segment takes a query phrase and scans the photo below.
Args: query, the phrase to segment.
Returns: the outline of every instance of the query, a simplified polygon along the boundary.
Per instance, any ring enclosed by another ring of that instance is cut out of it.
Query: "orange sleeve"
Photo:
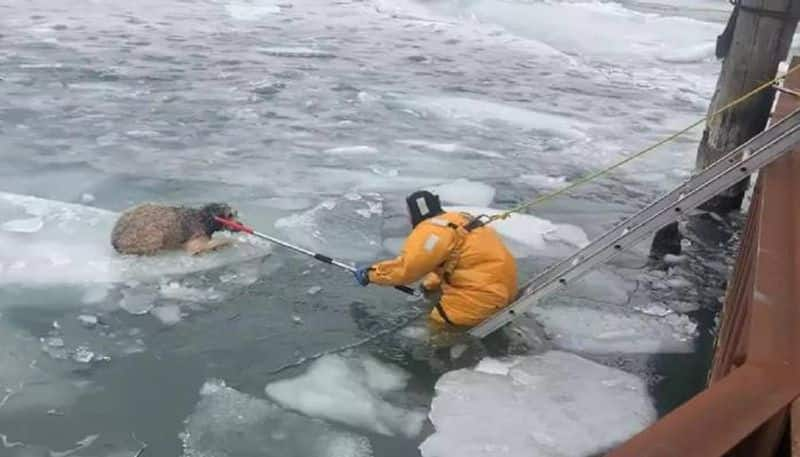
[[[433,271],[446,260],[451,248],[454,235],[451,229],[426,223],[422,223],[408,236],[398,257],[375,264],[369,274],[371,283],[383,285],[404,285],[415,282],[421,279],[427,274]]]

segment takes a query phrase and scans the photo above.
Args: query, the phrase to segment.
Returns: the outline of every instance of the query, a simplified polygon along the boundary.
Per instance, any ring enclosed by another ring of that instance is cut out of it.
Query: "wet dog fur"
[[[153,255],[163,251],[184,249],[189,254],[194,255],[218,249],[231,243],[227,240],[211,239],[214,233],[226,228],[213,217],[217,216],[228,219],[235,219],[236,213],[229,205],[221,203],[211,203],[199,208],[179,207],[148,203],[144,203],[124,211],[116,222],[111,235],[111,244],[118,253],[132,255]]]

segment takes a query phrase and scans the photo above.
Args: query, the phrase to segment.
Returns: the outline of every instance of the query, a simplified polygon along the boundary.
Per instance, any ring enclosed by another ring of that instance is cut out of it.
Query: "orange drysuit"
[[[442,292],[440,304],[449,320],[455,325],[471,327],[478,324],[513,301],[517,293],[517,273],[515,260],[492,227],[484,226],[467,233],[463,228],[470,220],[470,216],[459,213],[447,212],[420,222],[409,235],[398,258],[374,264],[369,272],[370,283],[385,285],[406,285],[424,278],[423,286],[430,291],[440,287]],[[446,322],[435,307],[431,313],[431,318],[440,323]]]

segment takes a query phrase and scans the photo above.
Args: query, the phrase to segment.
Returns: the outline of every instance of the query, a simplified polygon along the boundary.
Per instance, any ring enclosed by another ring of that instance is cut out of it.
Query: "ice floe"
[[[319,420],[308,418],[281,408],[270,401],[250,396],[233,389],[220,380],[213,379],[205,382],[200,390],[200,400],[193,412],[186,420],[186,429],[180,435],[183,445],[183,457],[232,457],[256,455],[263,456],[299,457],[372,457],[372,449],[369,440],[354,433],[339,431]]]
[[[385,435],[399,435],[411,438],[419,434],[425,417],[424,413],[396,406],[381,398],[387,393],[404,389],[410,375],[396,367],[387,365],[370,358],[347,358],[337,355],[329,355],[315,361],[304,374],[296,378],[278,381],[267,385],[265,389],[268,396],[281,405],[310,416],[339,422]]]
[[[110,244],[110,233],[118,215],[113,212],[86,206],[22,195],[0,192],[0,279],[0,283],[41,284],[105,283],[160,278],[166,275],[183,274],[211,269],[245,260],[263,257],[269,253],[270,247],[267,243],[239,235],[229,235],[237,241],[233,246],[201,256],[189,256],[182,252],[170,252],[150,257],[127,256],[116,254]]]
[[[543,251],[551,247],[547,243],[562,243],[575,248],[581,248],[587,245],[589,241],[585,233],[581,228],[567,224],[556,224],[548,220],[539,218],[529,214],[512,214],[509,218],[493,222],[491,226],[502,236],[535,251]],[[465,212],[474,216],[483,215],[489,216],[501,213],[501,210],[487,208],[463,206],[448,206],[445,210]],[[512,250],[516,256],[523,256],[531,254],[524,250],[516,249],[512,245]]]
[[[532,313],[545,328],[548,334],[559,348],[574,351],[603,354],[610,353],[689,353],[694,351],[694,340],[697,335],[697,325],[688,316],[670,313],[662,317],[644,314],[640,312],[627,312],[623,310],[601,310],[586,306],[541,306],[533,309]]]
[[[582,457],[600,452],[632,436],[656,419],[656,411],[649,396],[646,384],[636,376],[589,361],[576,355],[558,351],[551,351],[540,355],[528,356],[501,362],[482,363],[477,369],[463,369],[445,373],[436,384],[436,394],[431,407],[430,417],[436,431],[419,446],[423,457],[529,456],[546,457]]]
[[[483,183],[470,181],[462,178],[454,181],[429,188],[430,191],[439,196],[443,203],[461,205],[485,207],[490,205],[494,198],[496,190],[493,187]]]

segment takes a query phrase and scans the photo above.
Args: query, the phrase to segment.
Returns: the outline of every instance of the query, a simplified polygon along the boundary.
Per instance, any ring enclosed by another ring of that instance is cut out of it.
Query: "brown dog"
[[[147,203],[126,210],[121,214],[112,231],[111,244],[119,254],[152,255],[161,251],[183,249],[193,255],[217,249],[231,242],[211,239],[213,233],[226,229],[213,217],[217,216],[227,219],[235,219],[236,213],[229,205],[216,203],[206,205],[201,208],[176,207]]]

